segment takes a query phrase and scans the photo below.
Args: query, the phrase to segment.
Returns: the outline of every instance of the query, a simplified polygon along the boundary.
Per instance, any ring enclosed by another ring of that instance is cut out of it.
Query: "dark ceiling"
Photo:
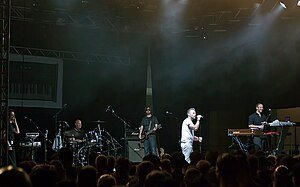
[[[259,14],[269,15],[279,5],[279,1],[275,0],[263,0],[259,1],[249,0],[166,0],[112,0],[108,1],[104,0],[72,0],[66,1],[50,0],[30,1],[21,0],[17,1],[13,1],[12,19],[22,21],[28,21],[44,23],[60,25],[71,25],[81,27],[88,27],[92,29],[100,29],[121,32],[126,32],[156,34],[162,30],[167,30],[172,33],[191,32],[185,35],[198,36],[202,34],[201,28],[205,28],[205,30],[217,32],[223,32],[229,30],[237,25],[246,24],[256,25],[260,24],[259,20],[254,22],[253,18]],[[294,0],[294,4],[281,14],[278,19],[285,21],[299,21],[299,7],[296,7],[296,2]],[[173,20],[182,22],[181,28],[174,27]]]
[[[160,100],[164,94],[164,88],[168,87],[178,95],[179,85],[187,84],[202,93],[203,102],[210,106],[226,105],[228,100],[237,99],[236,103],[244,103],[244,98],[252,95],[251,105],[261,96],[264,100],[268,99],[278,107],[298,105],[291,96],[289,101],[282,101],[272,97],[275,91],[278,97],[293,95],[299,77],[297,69],[299,62],[299,30],[300,8],[293,4],[287,3],[288,9],[280,8],[279,1],[269,0],[256,1],[252,0],[129,0],[67,0],[69,1],[50,0],[30,1],[20,0],[13,1],[12,14],[12,46],[29,47],[81,53],[93,53],[102,55],[100,63],[114,63],[125,59],[126,64],[134,68],[146,68],[147,60],[151,62],[153,66],[154,92]],[[80,61],[85,59],[65,59],[65,61]],[[116,60],[108,60],[107,56],[113,56]],[[161,80],[172,80],[165,82]]]

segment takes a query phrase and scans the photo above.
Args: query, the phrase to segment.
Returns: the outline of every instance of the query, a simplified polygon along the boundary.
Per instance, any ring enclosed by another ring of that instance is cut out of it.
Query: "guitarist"
[[[145,107],[145,112],[146,116],[143,117],[141,121],[140,126],[139,139],[142,141],[144,141],[144,156],[150,155],[150,154],[158,156],[156,133],[155,131],[158,129],[158,121],[156,117],[152,114],[152,111],[150,106],[146,106],[148,107]]]

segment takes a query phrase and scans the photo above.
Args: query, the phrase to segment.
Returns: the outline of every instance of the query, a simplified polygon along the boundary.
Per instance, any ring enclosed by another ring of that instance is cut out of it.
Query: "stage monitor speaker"
[[[143,144],[138,140],[134,141],[128,141],[128,157],[130,161],[135,162],[141,162],[144,156],[144,149],[142,148]]]

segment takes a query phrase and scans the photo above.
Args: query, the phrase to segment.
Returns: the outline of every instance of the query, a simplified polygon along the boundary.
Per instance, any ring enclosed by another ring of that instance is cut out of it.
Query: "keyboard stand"
[[[247,145],[246,145],[242,142],[238,136],[234,136],[233,134],[232,138],[235,142],[236,141],[240,148],[244,153],[248,155],[249,154],[247,149]]]

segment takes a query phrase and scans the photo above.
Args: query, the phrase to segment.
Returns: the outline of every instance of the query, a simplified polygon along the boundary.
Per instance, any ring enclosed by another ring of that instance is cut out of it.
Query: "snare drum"
[[[93,131],[88,131],[90,132],[86,133],[86,143],[89,145],[94,145],[98,143],[99,138],[97,132]]]

